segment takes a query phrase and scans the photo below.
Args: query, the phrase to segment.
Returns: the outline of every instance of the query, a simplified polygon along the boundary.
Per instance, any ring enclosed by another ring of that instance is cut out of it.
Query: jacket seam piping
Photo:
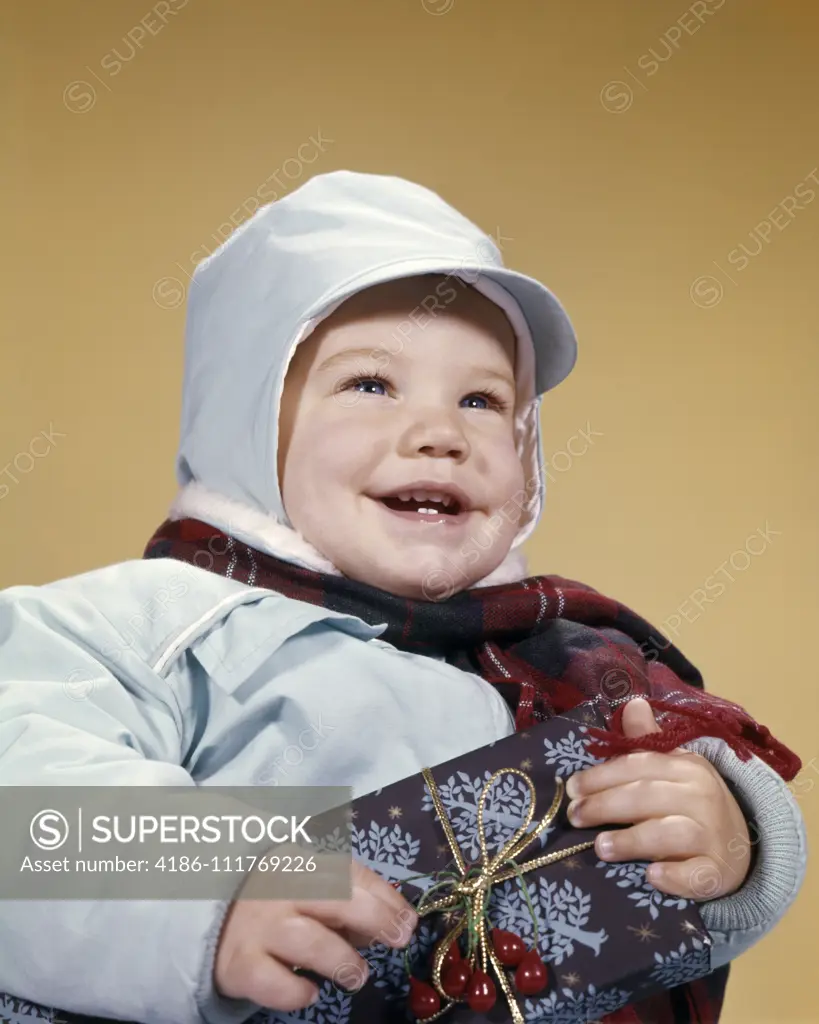
[[[178,654],[214,615],[220,611],[233,605],[240,605],[248,602],[251,596],[265,596],[271,592],[265,588],[253,588],[243,593],[230,595],[215,604],[196,620],[184,629],[174,639],[158,656],[151,667],[157,674],[161,674]]]

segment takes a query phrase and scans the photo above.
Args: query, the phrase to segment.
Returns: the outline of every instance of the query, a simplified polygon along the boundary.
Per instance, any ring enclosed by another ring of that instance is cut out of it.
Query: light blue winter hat
[[[540,396],[564,380],[576,363],[577,339],[566,313],[554,295],[537,280],[503,267],[501,254],[493,239],[428,188],[396,177],[339,170],[316,176],[285,197],[260,209],[195,269],[188,298],[180,443],[176,463],[177,481],[183,486],[194,482],[292,526],[284,510],[277,474],[278,414],[286,371],[295,348],[339,304],[358,291],[393,279],[424,274],[451,275],[477,288],[505,310],[518,337],[517,381],[519,397],[517,436],[530,496],[513,548],[528,538],[542,512],[546,484],[539,421]]]

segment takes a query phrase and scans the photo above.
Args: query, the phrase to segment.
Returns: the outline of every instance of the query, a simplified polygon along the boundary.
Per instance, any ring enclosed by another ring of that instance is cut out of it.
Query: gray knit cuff
[[[205,941],[203,968],[198,984],[196,995],[197,1008],[203,1020],[210,1024],[241,1024],[263,1008],[252,1001],[221,996],[216,989],[213,977],[213,971],[218,943],[231,901],[225,900],[215,902],[215,916]]]
[[[757,930],[760,937],[771,929],[783,916],[795,898],[805,877],[807,858],[807,840],[801,812],[784,780],[756,755],[748,761],[741,761],[730,747],[721,739],[706,737],[684,744],[686,748],[706,758],[729,785],[746,816],[751,845],[755,854],[749,874],[742,886],[730,895],[701,903],[698,908],[708,931],[727,932]],[[748,844],[744,837],[738,836],[729,843],[727,856],[738,855]]]

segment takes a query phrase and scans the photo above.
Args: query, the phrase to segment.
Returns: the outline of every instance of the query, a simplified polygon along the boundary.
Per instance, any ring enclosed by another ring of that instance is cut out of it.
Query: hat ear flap
[[[515,432],[516,448],[523,468],[524,480],[522,491],[513,498],[521,510],[518,532],[511,546],[513,549],[524,543],[534,531],[542,513],[545,497],[545,472],[540,425],[540,412],[542,395],[538,395],[528,402],[518,413],[515,420]]]
[[[519,547],[533,532],[541,516],[545,498],[545,477],[540,426],[540,410],[542,394],[536,394],[536,352],[530,328],[517,300],[502,286],[484,276],[479,275],[469,281],[472,287],[483,294],[504,311],[516,335],[515,364],[515,380],[517,409],[515,419],[515,433],[516,449],[524,470],[524,483],[522,492],[512,497],[521,510],[518,532],[511,546],[512,549]]]

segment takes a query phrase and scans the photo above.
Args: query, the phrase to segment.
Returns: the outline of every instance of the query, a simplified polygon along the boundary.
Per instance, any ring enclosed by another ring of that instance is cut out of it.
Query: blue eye
[[[350,382],[355,390],[363,391],[363,389],[359,386],[364,385],[381,389],[381,391],[365,391],[363,393],[386,394],[386,385],[384,380],[378,377],[359,377]]]
[[[362,373],[341,382],[338,390],[354,390],[364,394],[381,395],[387,395],[390,385],[390,381],[378,373],[366,374]],[[489,410],[504,413],[508,407],[508,402],[490,388],[467,395],[461,400],[460,405],[480,411]],[[476,405],[465,405],[472,402],[481,403]]]
[[[461,401],[466,402],[477,400],[485,404],[478,406],[470,406],[470,408],[481,409],[487,409],[504,412],[509,404],[496,393],[490,390],[485,391],[474,393],[467,396]]]

